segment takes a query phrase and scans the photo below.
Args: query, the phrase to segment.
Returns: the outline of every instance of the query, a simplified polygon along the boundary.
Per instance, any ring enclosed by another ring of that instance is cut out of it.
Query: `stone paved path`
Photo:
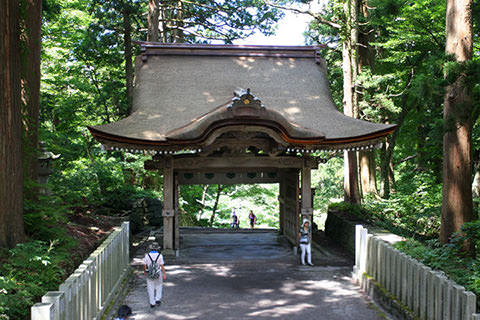
[[[136,267],[135,276],[130,285],[131,289],[123,302],[134,309],[133,320],[179,319],[307,319],[343,320],[347,319],[364,320],[385,319],[376,310],[350,282],[349,277],[352,267],[348,260],[327,248],[314,249],[314,267],[299,266],[285,240],[273,232],[257,233],[205,233],[184,232],[181,256],[166,262],[167,280],[164,284],[164,297],[162,305],[151,309],[148,303],[145,279],[140,269]],[[139,265],[143,252],[139,252],[132,264]]]

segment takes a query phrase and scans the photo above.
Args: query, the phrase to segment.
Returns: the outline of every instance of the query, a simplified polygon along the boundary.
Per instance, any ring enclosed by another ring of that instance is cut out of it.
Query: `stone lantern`
[[[46,150],[46,146],[44,141],[40,141],[39,146],[40,152],[37,159],[38,161],[38,181],[40,185],[39,192],[42,195],[50,195],[50,191],[47,185],[49,176],[52,172],[51,165],[52,165],[52,161],[58,159],[60,156],[60,154],[56,155],[51,152]]]

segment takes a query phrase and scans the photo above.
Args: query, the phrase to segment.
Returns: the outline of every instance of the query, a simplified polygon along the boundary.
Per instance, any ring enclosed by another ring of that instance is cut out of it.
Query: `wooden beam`
[[[173,158],[173,166],[175,170],[202,171],[207,171],[212,169],[219,170],[232,170],[237,171],[242,170],[247,170],[251,168],[268,168],[275,168],[279,169],[284,168],[288,168],[301,169],[306,160],[310,168],[317,168],[318,164],[317,160],[312,158],[305,158],[281,156],[273,157],[245,156],[205,157],[194,155],[178,155]],[[156,170],[164,168],[165,164],[165,158],[163,157],[153,160],[147,160],[144,167],[148,170]]]
[[[265,171],[256,171],[252,170],[245,172],[201,172],[181,171],[176,174],[178,181],[181,185],[206,184],[220,184],[224,185],[241,184],[275,183],[280,183],[280,172],[275,169]]]

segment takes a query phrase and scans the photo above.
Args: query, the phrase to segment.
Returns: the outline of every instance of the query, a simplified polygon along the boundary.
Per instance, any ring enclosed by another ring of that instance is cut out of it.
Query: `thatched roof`
[[[126,118],[114,123],[89,128],[93,135],[105,145],[137,149],[153,149],[162,150],[200,147],[216,129],[228,126],[250,126],[263,127],[279,134],[287,147],[338,148],[367,145],[393,132],[395,125],[377,124],[351,118],[338,111],[332,100],[326,73],[324,61],[318,56],[319,47],[285,47],[206,45],[175,45],[142,43],[143,54],[136,58],[135,83],[132,114]],[[233,94],[238,88],[249,89],[248,96],[246,90]],[[237,103],[232,105],[232,98]]]

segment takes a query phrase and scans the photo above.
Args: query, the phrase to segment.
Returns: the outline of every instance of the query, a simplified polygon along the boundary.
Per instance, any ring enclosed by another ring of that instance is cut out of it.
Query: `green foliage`
[[[314,202],[314,207],[317,213],[326,213],[328,205],[332,202],[336,202],[343,200],[343,159],[340,157],[335,157],[322,164],[320,164],[318,169],[312,171],[312,185],[315,189]]]
[[[67,206],[61,204],[61,199],[59,198],[48,196],[41,196],[35,200],[26,200],[24,203],[24,225],[26,234],[34,239],[45,241],[53,241],[60,238],[65,238],[65,231],[62,225],[66,222],[66,218],[65,214],[69,212]]]
[[[390,199],[383,199],[371,196],[365,197],[362,206],[343,202],[329,204],[329,208],[348,212],[370,223],[385,229],[389,230],[393,233],[407,237],[412,237],[420,239],[432,239],[437,238],[439,233],[442,197],[442,186],[436,182],[435,177],[425,172],[405,171],[397,183],[397,190]]]
[[[257,226],[262,227],[278,227],[278,185],[273,185],[264,184],[260,185],[236,185],[222,186],[222,192],[216,209],[216,213],[213,226],[221,228],[230,228],[231,214],[234,209],[240,220],[240,227],[249,227],[248,216],[250,209],[254,212],[257,217]],[[212,211],[216,201],[217,187],[216,185],[205,186],[201,185],[186,185],[180,187],[180,207],[182,211],[182,225],[204,226],[208,226]]]
[[[0,319],[29,319],[30,306],[48,291],[56,290],[64,277],[64,269],[71,259],[69,252],[63,247],[57,247],[57,242],[53,241],[49,243],[40,241],[31,241],[17,246],[9,251],[1,258],[0,271]]]
[[[452,280],[478,295],[480,294],[480,248],[478,245],[478,240],[480,236],[480,221],[476,220],[465,225],[462,229],[463,234],[455,234],[449,243],[442,245],[437,239],[424,242],[420,242],[415,240],[408,240],[394,244],[396,248],[402,251],[426,265],[436,270],[440,270],[446,273]],[[476,257],[473,257],[465,252],[463,245],[465,240],[476,242]]]
[[[376,223],[400,235],[424,238],[436,238],[439,232],[442,197],[442,185],[438,184],[434,176],[424,172],[405,171],[398,182],[396,193],[392,195],[391,199],[378,199],[374,197],[365,197],[364,206],[373,215]]]
[[[367,222],[371,222],[373,221],[373,217],[369,211],[360,205],[347,202],[339,202],[335,203],[331,203],[328,208],[333,211],[347,212],[353,216],[358,218]]]

